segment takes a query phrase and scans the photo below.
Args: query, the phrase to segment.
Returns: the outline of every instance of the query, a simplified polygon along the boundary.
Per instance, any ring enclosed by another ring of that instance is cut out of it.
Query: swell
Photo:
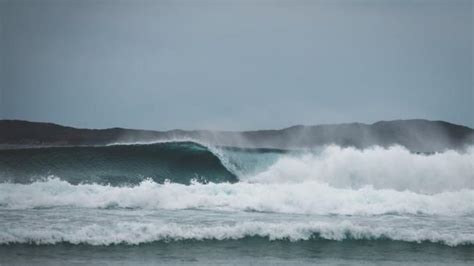
[[[269,241],[265,238],[257,237],[248,237],[237,240],[210,240],[198,241],[194,240],[174,241],[159,241],[145,244],[135,245],[122,244],[105,246],[81,245],[75,245],[68,243],[59,243],[55,245],[38,245],[18,244],[0,245],[0,263],[7,265],[26,265],[36,262],[41,265],[58,264],[58,260],[63,264],[100,264],[153,265],[158,261],[163,265],[191,264],[208,265],[245,265],[249,264],[268,265],[313,265],[317,263],[324,265],[357,265],[361,264],[378,265],[384,264],[397,265],[426,265],[430,264],[441,265],[470,265],[474,259],[474,246],[459,246],[455,248],[433,243],[425,243],[421,244],[399,241],[380,240],[376,241],[355,240],[335,241],[319,239],[295,242],[285,241]]]
[[[0,150],[0,182],[27,183],[49,176],[58,176],[72,184],[91,183],[119,185],[128,184],[137,184],[146,178],[150,178],[157,182],[163,182],[167,180],[178,183],[189,184],[193,179],[202,181],[223,182],[237,182],[237,177],[224,166],[218,157],[205,146],[192,142],[168,142],[143,145],[123,145],[101,146],[71,147],[57,147],[22,149]]]

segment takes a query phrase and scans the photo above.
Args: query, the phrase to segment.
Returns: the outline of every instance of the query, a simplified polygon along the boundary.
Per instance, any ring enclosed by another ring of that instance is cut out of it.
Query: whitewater
[[[388,250],[398,247],[406,251],[406,259],[425,249],[430,251],[424,255],[426,260],[441,261],[437,255],[449,253],[449,263],[462,263],[474,260],[474,146],[461,151],[449,150],[432,154],[414,153],[401,146],[383,147],[376,146],[362,150],[331,145],[315,149],[293,150],[261,149],[210,146],[189,141],[156,143],[123,145],[119,144],[102,147],[76,147],[46,148],[0,151],[0,254],[6,254],[10,246],[22,247],[29,252],[31,247],[38,247],[46,253],[79,245],[90,251],[95,247],[121,247],[118,253],[137,245],[151,248],[165,245],[173,252],[179,252],[184,244],[197,249],[211,248],[222,252],[222,259],[232,256],[225,247],[233,244],[234,251],[243,256],[249,246],[260,249],[266,246],[276,255],[281,246],[307,249],[326,248],[325,253],[332,254],[338,248],[365,249],[373,243]],[[392,258],[393,264],[401,260]]]

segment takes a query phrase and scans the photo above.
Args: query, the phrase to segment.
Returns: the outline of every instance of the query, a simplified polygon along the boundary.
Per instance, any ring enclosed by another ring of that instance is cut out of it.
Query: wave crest
[[[151,178],[157,182],[162,182],[168,179],[178,183],[189,184],[191,179],[196,178],[209,181],[218,182],[228,181],[233,182],[237,181],[237,177],[226,168],[218,157],[205,146],[194,142],[168,142],[145,145],[117,145],[105,146],[57,147],[7,150],[0,150],[0,181],[12,181],[16,183],[28,183],[51,175],[58,176],[67,181],[74,184],[85,183],[94,183],[118,185],[129,184],[137,184],[146,178]]]

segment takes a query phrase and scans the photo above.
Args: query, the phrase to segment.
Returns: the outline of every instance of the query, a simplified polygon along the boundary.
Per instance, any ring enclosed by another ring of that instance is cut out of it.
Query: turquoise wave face
[[[206,147],[193,142],[169,142],[144,145],[122,145],[91,147],[57,147],[9,150],[0,150],[0,182],[27,183],[50,176],[57,176],[71,184],[86,183],[92,183],[118,185],[123,184],[137,184],[149,177],[156,182],[162,183],[167,180],[177,183],[188,184],[193,180],[205,182],[237,182],[237,177],[223,165],[219,158]]]

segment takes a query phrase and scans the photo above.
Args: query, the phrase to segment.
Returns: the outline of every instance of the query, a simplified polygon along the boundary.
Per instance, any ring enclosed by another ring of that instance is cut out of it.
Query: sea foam
[[[232,224],[209,225],[203,224],[196,225],[173,223],[150,223],[121,221],[110,224],[90,224],[82,226],[54,225],[45,225],[40,228],[10,228],[0,231],[0,244],[17,243],[54,244],[64,242],[75,244],[106,245],[115,244],[135,244],[148,243],[156,241],[211,240],[236,240],[248,237],[263,237],[272,240],[279,240],[298,241],[316,239],[321,239],[342,241],[347,239],[362,240],[370,240],[385,239],[410,242],[421,242],[426,241],[445,244],[452,246],[474,244],[474,233],[446,232],[430,229],[418,229],[401,227],[371,226],[366,226],[354,224],[348,221],[334,223],[318,222],[296,222],[291,223],[285,222],[278,223],[258,222],[243,222]]]
[[[452,150],[428,155],[424,154],[415,154],[400,146],[395,146],[388,148],[374,147],[363,150],[352,148],[342,148],[338,146],[329,146],[316,153],[306,153],[296,156],[283,156],[266,170],[255,175],[243,178],[248,182],[261,183],[301,183],[311,181],[325,183],[338,188],[358,189],[369,185],[377,189],[392,189],[400,191],[408,190],[418,193],[430,194],[448,191],[455,191],[463,189],[474,189],[474,148],[470,147],[464,153]]]
[[[52,207],[69,206],[91,208],[108,208],[113,207],[124,208],[169,209],[173,210],[194,208],[236,211],[250,211],[288,213],[356,215],[376,215],[389,213],[410,214],[445,215],[467,215],[474,214],[474,190],[462,189],[464,190],[443,192],[431,195],[421,194],[409,191],[398,191],[391,189],[376,189],[370,185],[357,189],[336,188],[316,181],[308,181],[300,183],[255,183],[241,182],[233,184],[227,183],[213,183],[203,184],[195,182],[190,185],[171,183],[160,184],[147,179],[136,186],[115,187],[95,184],[84,184],[74,185],[56,178],[52,178],[44,181],[39,181],[29,184],[18,184],[4,183],[0,184],[0,208],[15,209],[48,208]]]
[[[125,244],[136,244],[160,241],[240,239],[250,237],[260,237],[276,240],[296,241],[318,239],[338,240],[353,239],[379,240],[384,239],[417,242],[430,241],[454,246],[461,245],[472,245],[474,241],[473,223],[474,207],[474,151],[472,147],[464,152],[450,151],[428,155],[412,153],[401,147],[382,148],[378,147],[362,150],[330,146],[317,151],[308,151],[280,154],[275,160],[256,174],[242,175],[238,183],[201,183],[193,180],[189,185],[169,182],[160,183],[147,178],[139,183],[118,186],[93,183],[72,184],[58,177],[51,177],[26,183],[0,183],[0,212],[16,216],[4,216],[2,229],[0,233],[0,244],[17,243],[53,244],[63,242],[75,244],[83,243],[94,245]],[[179,215],[191,211],[199,212],[205,219],[201,221],[183,222]],[[260,221],[254,217],[275,215],[279,219]],[[226,156],[225,151],[217,156]],[[121,214],[112,217],[113,212]]]

